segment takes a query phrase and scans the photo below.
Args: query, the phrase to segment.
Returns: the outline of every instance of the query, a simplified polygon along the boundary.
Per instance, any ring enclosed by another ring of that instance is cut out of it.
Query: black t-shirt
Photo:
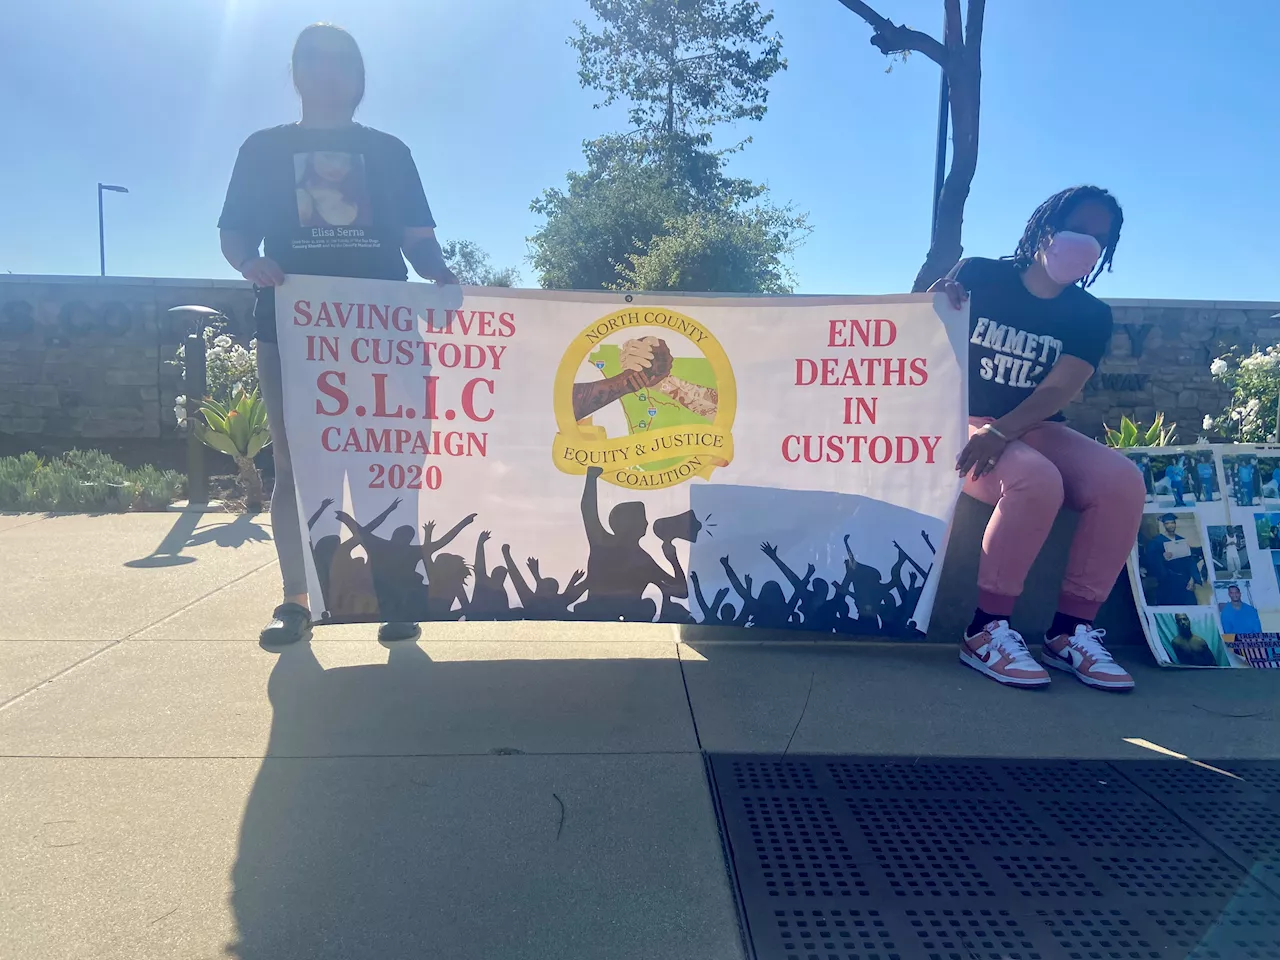
[[[276,261],[284,273],[399,280],[408,278],[401,250],[404,227],[435,227],[414,161],[406,144],[392,136],[359,124],[337,129],[316,129],[288,123],[251,134],[239,151],[218,226],[264,240],[264,255]],[[276,341],[273,289],[259,289],[255,309],[259,340]]]
[[[1035,389],[1062,354],[1078,357],[1096,368],[1111,338],[1113,321],[1110,308],[1077,285],[1068,286],[1056,298],[1044,299],[1031,294],[1023,284],[1019,270],[1012,262],[975,258],[963,261],[953,275],[970,293],[969,383],[970,416],[1000,418],[1014,409]],[[1060,412],[1048,419],[1064,420]]]

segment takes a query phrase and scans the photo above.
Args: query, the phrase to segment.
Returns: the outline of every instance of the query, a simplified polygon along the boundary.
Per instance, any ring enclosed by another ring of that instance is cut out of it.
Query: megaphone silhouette
[[[683,539],[694,544],[703,524],[695,517],[694,511],[690,510],[682,514],[661,518],[653,522],[652,529],[655,536],[665,543],[679,539]]]

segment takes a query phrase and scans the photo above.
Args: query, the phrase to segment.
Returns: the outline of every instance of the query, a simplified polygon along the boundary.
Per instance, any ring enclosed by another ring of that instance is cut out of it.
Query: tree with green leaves
[[[633,288],[662,281],[660,289],[711,290],[718,278],[745,292],[781,289],[789,282],[782,259],[808,229],[804,216],[768,204],[764,187],[726,174],[724,157],[749,141],[721,151],[712,150],[712,129],[719,124],[765,116],[768,79],[785,67],[779,37],[767,29],[773,17],[752,0],[587,0],[599,21],[594,31],[582,22],[570,43],[579,53],[581,83],[604,94],[597,107],[627,100],[634,130],[585,142],[587,170],[570,172],[565,189],[547,189],[530,207],[547,219],[530,241],[541,285],[551,288]],[[729,251],[735,240],[748,245]]]
[[[445,263],[462,284],[495,287],[515,287],[520,281],[519,271],[513,267],[498,269],[493,268],[488,254],[475,243],[468,240],[450,240],[443,244],[442,252]]]
[[[793,280],[784,260],[794,247],[788,226],[777,221],[788,219],[788,213],[765,209],[749,209],[710,213],[691,213],[666,221],[663,235],[655,236],[646,252],[632,255],[620,271],[621,278],[613,288],[655,291],[713,291],[729,293],[790,293]]]
[[[601,25],[597,33],[577,20],[578,36],[569,40],[580,56],[580,84],[606,93],[599,106],[609,105],[622,98],[630,101],[629,119],[636,128],[650,135],[697,132],[705,134],[717,124],[741,120],[761,120],[765,114],[769,79],[787,64],[781,56],[781,36],[766,31],[773,17],[752,0],[588,0]]]

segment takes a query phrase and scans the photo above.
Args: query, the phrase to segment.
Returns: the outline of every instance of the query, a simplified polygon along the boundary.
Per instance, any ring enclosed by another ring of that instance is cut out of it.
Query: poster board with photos
[[[1146,490],[1143,518],[1127,568],[1149,647],[1160,664],[1187,667],[1251,667],[1280,669],[1280,447],[1246,444],[1199,444],[1185,446],[1128,448],[1122,451],[1143,474]]]

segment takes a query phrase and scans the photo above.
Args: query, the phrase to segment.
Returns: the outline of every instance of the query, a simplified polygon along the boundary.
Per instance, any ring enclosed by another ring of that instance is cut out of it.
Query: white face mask
[[[1046,272],[1055,283],[1066,285],[1074,283],[1089,275],[1101,255],[1102,248],[1098,241],[1090,235],[1068,231],[1059,231],[1052,236],[1049,242],[1043,249],[1043,260]]]

